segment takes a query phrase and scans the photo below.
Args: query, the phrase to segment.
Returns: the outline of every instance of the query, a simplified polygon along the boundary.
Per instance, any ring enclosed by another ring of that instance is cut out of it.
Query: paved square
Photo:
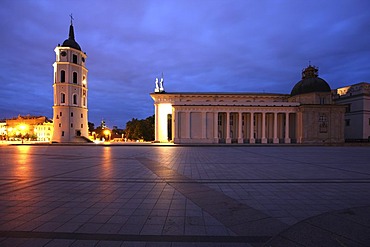
[[[273,237],[292,243],[288,233],[291,226],[310,217],[332,211],[363,207],[354,212],[361,212],[365,217],[370,214],[367,209],[370,204],[370,146],[351,147],[303,146],[167,146],[155,145],[111,146],[55,146],[20,145],[16,146],[0,146],[0,246],[213,246],[262,246]],[[352,241],[360,246],[370,240],[342,233],[345,242]],[[370,233],[369,221],[360,224],[365,234]],[[320,222],[330,219],[326,216]]]

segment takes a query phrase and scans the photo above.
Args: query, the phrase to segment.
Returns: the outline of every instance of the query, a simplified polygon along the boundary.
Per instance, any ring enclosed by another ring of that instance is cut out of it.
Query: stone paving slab
[[[337,239],[350,246],[369,246],[367,239],[369,219],[361,215],[370,215],[366,207],[370,205],[370,147],[340,147],[272,146],[268,147],[248,146],[96,146],[92,145],[86,146],[42,146],[20,145],[16,146],[0,146],[0,246],[242,246],[264,246],[267,242],[271,246],[315,246],[311,240],[318,236],[322,238],[337,234]],[[349,208],[356,208],[356,214],[334,214]],[[304,234],[307,241],[298,243],[299,234]],[[338,242],[326,242],[321,243],[333,244]]]
[[[166,180],[168,178],[172,179],[177,178],[181,180],[181,183],[171,182],[168,184],[170,185],[205,211],[221,222],[225,226],[238,235],[248,236],[269,236],[286,228],[285,224],[259,211],[244,204],[240,203],[236,200],[205,185],[197,183],[184,183],[188,178],[168,168],[163,168],[161,164],[150,160],[141,158],[139,161],[159,176]]]
[[[359,207],[321,214],[302,221],[285,230],[266,243],[266,246],[284,246],[288,247],[293,246],[369,246],[370,242],[370,207]]]

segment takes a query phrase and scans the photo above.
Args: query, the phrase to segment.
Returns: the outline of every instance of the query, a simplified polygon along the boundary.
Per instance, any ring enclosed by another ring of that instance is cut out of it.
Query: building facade
[[[8,139],[7,138],[7,134],[6,121],[4,120],[0,120],[0,141]]]
[[[69,32],[69,38],[64,41],[62,45],[58,45],[55,49],[56,56],[56,60],[53,65],[54,69],[54,81],[53,86],[54,96],[53,115],[54,131],[52,139],[52,142],[84,142],[88,140],[88,117],[87,96],[88,90],[87,75],[88,71],[86,67],[85,68],[87,56],[81,49],[80,45],[75,41],[73,24],[71,19],[71,21]]]
[[[334,101],[338,104],[346,104],[345,121],[345,137],[346,141],[370,141],[370,83],[362,82],[357,84],[356,84],[339,88],[334,91]]]
[[[290,94],[252,93],[173,93],[159,92],[150,94],[154,101],[155,111],[155,141],[159,142],[190,143],[315,143],[344,143],[344,118],[345,106],[333,104],[330,86],[322,79],[318,77],[318,68],[309,65],[302,73],[302,80],[295,85]]]
[[[3,131],[3,139],[11,140],[18,139],[22,139],[42,141],[51,141],[51,135],[53,132],[52,123],[47,117],[43,116],[20,116],[13,118],[5,120],[5,131]],[[39,138],[42,137],[42,139]]]
[[[34,126],[34,132],[36,136],[36,140],[38,141],[45,142],[50,142],[52,141],[53,131],[54,126],[52,121],[47,121],[47,122]]]

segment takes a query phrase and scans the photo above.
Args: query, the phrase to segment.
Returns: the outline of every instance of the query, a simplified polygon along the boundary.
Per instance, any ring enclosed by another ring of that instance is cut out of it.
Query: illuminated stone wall
[[[341,104],[346,105],[345,120],[344,133],[345,131],[345,139],[350,140],[357,141],[362,140],[366,141],[370,140],[370,83],[361,82],[363,83],[354,84],[354,85],[342,87],[337,89],[333,91],[334,96],[334,100],[337,104]]]

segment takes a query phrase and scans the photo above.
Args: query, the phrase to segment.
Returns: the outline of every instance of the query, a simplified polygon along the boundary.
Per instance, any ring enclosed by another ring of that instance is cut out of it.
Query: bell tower
[[[87,55],[82,51],[80,46],[75,40],[73,22],[73,18],[71,14],[71,21],[69,29],[69,37],[64,41],[62,45],[59,44],[55,49],[56,56],[56,60],[53,65],[54,69],[54,77],[53,88],[54,96],[53,115],[54,131],[52,139],[52,142],[86,142],[88,137],[88,119],[87,96],[88,89],[87,76],[88,71],[85,66]]]

